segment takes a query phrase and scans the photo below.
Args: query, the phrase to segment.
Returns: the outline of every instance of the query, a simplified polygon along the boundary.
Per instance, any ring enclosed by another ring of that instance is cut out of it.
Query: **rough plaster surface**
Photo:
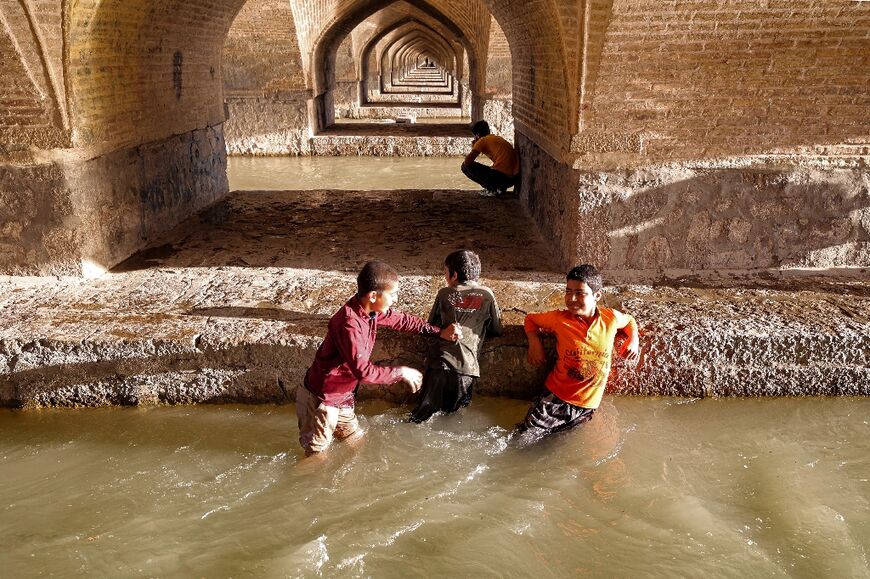
[[[23,167],[0,166],[0,272],[16,275],[47,274],[51,275],[76,274],[80,269],[80,240],[73,216],[74,210],[63,167],[55,163]]]
[[[397,265],[401,273],[400,304],[402,310],[425,316],[442,281],[439,263],[455,247],[472,247],[482,255],[485,282],[495,291],[505,316],[506,336],[486,342],[482,355],[481,393],[525,397],[537,393],[546,372],[525,363],[526,341],[521,328],[523,312],[557,308],[562,299],[563,277],[517,201],[488,199],[457,191],[351,192],[238,192],[178,227],[158,247],[143,252],[101,279],[0,278],[0,405],[25,407],[216,402],[289,402],[324,334],[327,320],[354,290],[355,271],[363,261],[379,256]],[[772,281],[726,287],[628,285],[609,289],[605,303],[636,315],[642,329],[642,360],[636,370],[616,363],[610,389],[625,393],[694,396],[739,395],[870,394],[870,288],[865,281],[827,277]],[[428,339],[381,331],[374,360],[421,366]],[[361,388],[361,396],[411,401],[403,385]]]
[[[226,102],[228,118],[224,125],[228,155],[266,156],[287,155],[306,155],[311,153],[309,126],[307,108],[307,100],[310,96],[310,91],[286,92],[270,97],[227,97]]]
[[[649,278],[659,270],[684,270],[716,272],[800,268],[870,267],[870,195],[866,171],[859,169],[830,170],[793,168],[697,169],[682,167],[652,167],[635,170],[579,173],[578,257],[591,255],[608,269],[634,271]]]

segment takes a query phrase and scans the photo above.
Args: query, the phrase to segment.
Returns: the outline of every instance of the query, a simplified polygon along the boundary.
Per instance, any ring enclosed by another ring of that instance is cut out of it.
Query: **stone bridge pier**
[[[100,371],[118,392],[133,392],[148,367],[188,373],[221,389],[223,370],[242,367],[239,349],[214,347],[202,372],[194,360],[210,335],[175,323],[191,308],[149,309],[145,301],[70,297],[68,287],[127,295],[121,286],[144,281],[136,275],[106,272],[136,255],[176,243],[193,222],[237,224],[245,196],[229,195],[227,155],[457,156],[469,149],[468,122],[483,118],[515,144],[522,162],[518,199],[503,205],[532,237],[523,238],[512,228],[469,230],[462,244],[511,252],[536,247],[535,270],[503,267],[505,287],[517,310],[543,306],[561,270],[578,262],[593,262],[624,289],[615,293],[648,314],[650,343],[636,391],[700,393],[868,392],[867,269],[870,265],[870,92],[870,2],[795,0],[784,5],[746,0],[545,0],[534,2],[499,0],[22,0],[0,2],[0,271],[3,277],[5,382],[0,397],[9,404],[28,404],[46,392],[83,387],[85,371]],[[163,320],[154,338],[115,337],[137,343],[124,355],[103,351],[78,331],[60,330],[63,313],[91,309]],[[302,267],[339,286],[347,281],[349,261],[336,266],[322,250]],[[304,226],[320,209],[279,196],[271,201],[289,211],[274,218]],[[452,203],[443,193],[429,191],[387,201],[407,210],[410,202]],[[178,271],[202,267],[194,262],[157,268],[151,283],[167,283]],[[418,278],[414,291],[422,308],[434,281]],[[422,265],[413,265],[414,250],[396,264],[422,277]],[[204,267],[232,267],[245,251]],[[274,385],[286,379],[257,361]],[[244,277],[211,284],[255,283]],[[669,332],[680,337],[673,348],[667,347]],[[520,356],[499,362],[519,368]],[[322,330],[320,318],[304,322]]]

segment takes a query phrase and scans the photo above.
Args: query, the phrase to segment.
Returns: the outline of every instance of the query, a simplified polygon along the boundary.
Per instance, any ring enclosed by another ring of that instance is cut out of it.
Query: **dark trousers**
[[[424,375],[421,398],[419,404],[411,413],[408,419],[412,422],[424,422],[437,412],[454,412],[460,408],[468,406],[471,401],[473,388],[477,380],[475,377],[457,373],[451,368],[436,368],[427,368]]]
[[[576,406],[563,401],[550,392],[537,398],[531,406],[523,422],[519,423],[515,429],[521,443],[530,443],[545,436],[573,428],[588,421],[593,417],[595,410]]]
[[[461,170],[468,178],[484,187],[488,191],[498,192],[502,193],[515,184],[516,178],[505,174],[475,161],[467,165],[462,165]]]

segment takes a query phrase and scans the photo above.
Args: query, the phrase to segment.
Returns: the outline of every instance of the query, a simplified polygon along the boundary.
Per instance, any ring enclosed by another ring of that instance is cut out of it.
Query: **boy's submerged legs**
[[[591,420],[595,411],[594,409],[584,408],[564,402],[550,392],[536,399],[530,408],[523,422],[519,423],[516,428],[516,433],[524,439],[533,440],[551,434],[570,429]]]
[[[477,380],[476,377],[460,374],[449,368],[436,368],[427,368],[424,378],[422,395],[419,403],[409,416],[411,422],[419,423],[427,420],[438,411],[448,412],[454,412],[461,408],[469,405],[471,401],[473,388]]]
[[[300,444],[305,451],[306,456],[321,452],[327,449],[334,438],[343,439],[358,436],[361,432],[353,407],[347,408],[340,408],[329,406],[319,402],[306,388],[299,386],[296,392],[296,405]]]

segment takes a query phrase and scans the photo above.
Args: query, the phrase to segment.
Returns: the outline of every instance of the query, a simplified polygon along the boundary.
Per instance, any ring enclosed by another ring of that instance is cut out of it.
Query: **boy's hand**
[[[401,379],[409,385],[412,393],[415,393],[420,390],[422,384],[423,376],[421,372],[413,368],[407,367],[400,367]]]
[[[449,341],[455,342],[461,339],[463,335],[462,332],[462,327],[455,323],[453,323],[441,330],[439,336],[443,339]]]
[[[546,357],[543,345],[540,339],[536,335],[534,339],[530,337],[527,357],[530,364],[534,366],[543,366],[546,362]]]
[[[636,364],[639,359],[639,342],[636,340],[626,340],[622,345],[620,349],[620,355],[630,362]]]

